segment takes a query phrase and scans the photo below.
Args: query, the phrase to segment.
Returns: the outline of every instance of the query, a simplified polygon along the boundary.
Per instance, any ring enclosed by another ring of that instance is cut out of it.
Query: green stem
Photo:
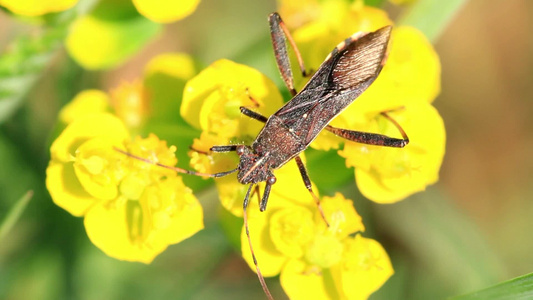
[[[29,190],[23,197],[19,199],[11,209],[7,215],[5,219],[0,225],[0,243],[3,239],[19,219],[21,215],[24,211],[33,195],[33,191]]]

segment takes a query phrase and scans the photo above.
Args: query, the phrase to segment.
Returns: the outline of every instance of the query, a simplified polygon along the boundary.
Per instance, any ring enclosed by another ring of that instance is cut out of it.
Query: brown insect
[[[258,265],[251,242],[246,211],[249,203],[251,191],[261,182],[267,182],[260,203],[260,210],[265,211],[271,189],[276,180],[273,172],[294,158],[302,176],[305,185],[315,200],[323,218],[327,222],[316,195],[313,191],[307,171],[299,155],[318,135],[324,129],[348,140],[366,144],[393,147],[404,147],[410,141],[402,128],[385,112],[381,113],[396,126],[402,135],[403,139],[393,138],[379,134],[362,132],[338,128],[328,125],[331,120],[339,114],[374,82],[384,65],[392,27],[386,26],[376,31],[364,34],[356,34],[341,42],[329,55],[300,92],[296,92],[286,46],[286,38],[295,51],[301,72],[306,76],[304,64],[295,44],[279,14],[274,13],[269,16],[270,29],[276,61],[283,79],[293,98],[271,116],[267,118],[245,107],[240,107],[241,113],[266,124],[250,146],[242,145],[212,146],[211,152],[226,152],[235,151],[240,157],[239,165],[236,169],[214,174],[207,174],[164,165],[118,150],[126,155],[179,172],[199,176],[220,177],[236,172],[240,183],[249,185],[243,204],[244,224],[253,259],[261,285],[268,298],[272,299]]]

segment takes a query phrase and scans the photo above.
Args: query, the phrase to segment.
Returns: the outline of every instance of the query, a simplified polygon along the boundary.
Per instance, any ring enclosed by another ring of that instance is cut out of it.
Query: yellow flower
[[[184,93],[181,108],[181,115],[191,125],[204,131],[228,138],[243,136],[255,137],[263,125],[256,120],[251,120],[247,117],[242,116],[239,109],[240,106],[247,106],[268,117],[281,106],[283,100],[277,88],[273,82],[255,69],[223,59],[215,62],[202,71],[198,75],[187,82]]]
[[[201,207],[192,193],[173,172],[129,157],[116,151],[113,147],[117,147],[146,158],[172,166],[177,162],[174,156],[175,147],[168,148],[166,144],[153,135],[145,139],[137,138],[129,144],[125,143],[129,138],[126,128],[119,119],[109,114],[95,114],[73,121],[54,142],[51,148],[52,159],[47,170],[47,187],[55,203],[76,216],[84,216],[87,233],[92,242],[108,255],[119,259],[137,261],[148,263],[169,245],[179,242],[203,228]]]
[[[130,137],[127,130],[120,120],[109,114],[95,114],[86,118],[82,118],[71,123],[54,142],[51,147],[51,160],[47,170],[47,186],[54,202],[59,206],[76,216],[83,216],[94,203],[94,197],[85,188],[77,177],[75,167],[77,163],[78,173],[85,177],[85,184],[101,185],[105,189],[105,184],[100,184],[98,174],[111,182],[115,182],[119,179],[113,175],[121,173],[114,168],[118,167],[117,155],[112,151],[105,151],[112,149],[113,146],[123,148],[122,144]],[[102,151],[91,156],[91,145],[97,143],[102,144]],[[77,150],[83,146],[88,152],[81,152]],[[90,191],[97,194],[100,191]],[[100,192],[105,197],[106,192]],[[94,180],[90,180],[93,175]]]
[[[339,148],[344,141],[344,150],[338,152],[347,159],[346,165],[355,167],[357,186],[366,197],[377,202],[386,203],[398,201],[436,182],[444,153],[445,135],[443,122],[437,111],[430,104],[440,92],[440,64],[438,56],[429,42],[419,31],[411,27],[398,27],[393,30],[388,59],[381,73],[373,84],[341,114],[330,123],[336,127],[386,135],[401,138],[400,134],[391,122],[380,116],[380,112],[395,110],[391,115],[402,127],[410,138],[410,144],[403,149],[398,149],[358,144],[341,139],[328,132],[321,133],[310,147],[324,150]],[[294,31],[293,36],[309,69],[316,70],[326,56],[338,42],[358,31],[372,31],[391,23],[384,11],[362,5],[360,1],[350,4],[345,1],[329,1],[321,4],[320,17],[307,23]]]
[[[402,124],[403,129],[409,134],[410,144],[402,149],[388,149],[381,147],[347,142],[343,150],[338,152],[341,156],[346,157],[346,165],[355,167],[356,182],[361,193],[370,199],[380,203],[390,203],[398,201],[416,192],[424,190],[426,186],[435,183],[438,179],[438,175],[445,151],[445,129],[441,118],[435,108],[427,103],[420,103],[416,105],[410,105],[399,111],[391,114],[395,120]],[[380,132],[393,136],[398,136],[396,129],[388,120],[382,118],[367,129],[372,132]]]
[[[184,240],[203,228],[203,215],[202,208],[190,189],[186,187],[174,171],[156,166],[130,157],[117,151],[118,148],[151,161],[171,166],[178,162],[175,156],[176,146],[169,147],[155,135],[150,135],[146,138],[137,137],[132,140],[123,120],[130,121],[130,126],[140,126],[138,121],[147,116],[147,112],[143,85],[139,82],[130,85],[124,85],[110,97],[105,92],[94,90],[81,92],[75,99],[60,112],[60,118],[66,127],[53,143],[51,149],[51,160],[47,170],[47,187],[55,203],[75,216],[83,216],[87,233],[92,242],[108,255],[119,259],[149,263],[170,245]],[[175,61],[176,56],[168,54],[156,58],[147,72],[152,79],[163,71],[157,65],[167,60]],[[114,100],[116,110],[124,120],[105,112],[109,110],[109,98]],[[185,81],[170,74],[165,84]],[[187,61],[184,55],[176,55],[183,61]]]
[[[380,243],[374,240],[362,237],[359,233],[353,238],[349,238],[344,241],[344,251],[341,263],[331,268],[332,275],[336,282],[342,287],[338,293],[345,299],[366,299],[375,291],[381,287],[394,272],[389,258],[386,252]]]
[[[80,17],[73,22],[66,39],[66,47],[70,55],[85,68],[94,70],[111,68],[121,64],[136,54],[143,46],[156,37],[162,28],[161,23],[167,23],[179,20],[191,14],[195,10],[200,0],[165,1],[159,0],[134,0],[133,2],[127,1],[100,1],[90,14]]]
[[[385,282],[393,273],[391,264],[385,251],[376,241],[364,238],[358,235],[354,239],[349,235],[365,230],[360,217],[353,207],[352,201],[337,193],[334,197],[322,197],[321,202],[326,216],[331,226],[327,228],[308,193],[305,201],[293,199],[304,195],[271,194],[271,200],[279,204],[262,213],[254,211],[253,207],[249,207],[249,228],[253,246],[262,274],[267,277],[274,276],[281,273],[280,282],[290,299],[364,299]],[[244,227],[241,233],[242,254],[252,270],[256,270],[250,253]],[[364,280],[356,281],[359,277],[364,277]]]
[[[37,16],[49,13],[58,12],[68,9],[74,6],[79,0],[0,0],[0,5],[5,7],[14,13],[19,15],[28,16]]]

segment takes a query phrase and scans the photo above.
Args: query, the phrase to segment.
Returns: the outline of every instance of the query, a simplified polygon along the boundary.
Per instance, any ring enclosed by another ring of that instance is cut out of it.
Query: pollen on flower
[[[317,234],[310,245],[307,249],[306,254],[306,258],[309,263],[316,265],[322,268],[328,268],[336,264],[341,260],[343,252],[343,245],[341,241],[337,238],[333,236],[329,235]]]
[[[145,158],[154,163],[158,163],[169,166],[173,166],[177,164],[177,159],[175,155],[176,147],[172,146],[168,147],[166,141],[159,139],[156,135],[151,134],[146,138],[141,138],[140,136],[136,136],[133,141],[128,144],[127,149],[133,154]],[[145,162],[132,159],[130,162],[133,168],[136,168],[142,170],[151,170],[154,176],[164,176],[174,174],[174,171],[157,166]]]

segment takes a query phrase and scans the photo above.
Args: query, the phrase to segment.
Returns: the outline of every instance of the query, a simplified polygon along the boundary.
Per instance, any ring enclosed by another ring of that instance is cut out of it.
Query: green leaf
[[[433,0],[417,0],[414,4],[407,9],[398,19],[397,24],[412,26],[423,32],[430,41],[435,42],[439,37],[454,16],[467,1],[468,0],[449,0],[445,1]]]
[[[6,52],[0,58],[0,124],[6,121],[21,105],[26,95],[40,76],[54,55],[57,50],[61,48],[62,42],[66,34],[66,24],[60,25],[55,24],[37,31],[32,37],[22,36],[9,45]]]
[[[33,191],[28,191],[25,195],[20,198],[13,206],[5,218],[0,225],[0,243],[3,239],[19,219],[21,215],[24,211],[33,195]]]
[[[520,299],[533,299],[533,272],[525,275],[500,283],[491,287],[464,295],[450,298],[456,300],[471,300],[490,299],[494,300],[513,299],[515,300]]]
[[[379,224],[380,231],[386,232],[388,236],[394,237],[402,246],[402,252],[408,252],[412,258],[416,258],[416,263],[411,263],[413,268],[418,267],[422,269],[411,271],[410,281],[418,283],[411,292],[423,298],[424,293],[429,292],[435,298],[441,298],[448,295],[466,292],[481,286],[486,286],[495,282],[505,273],[505,269],[473,223],[452,205],[452,200],[446,197],[436,187],[430,187],[425,192],[416,194],[403,201],[389,205],[374,205],[373,209],[376,220],[372,223]],[[418,274],[417,278],[411,274]]]

